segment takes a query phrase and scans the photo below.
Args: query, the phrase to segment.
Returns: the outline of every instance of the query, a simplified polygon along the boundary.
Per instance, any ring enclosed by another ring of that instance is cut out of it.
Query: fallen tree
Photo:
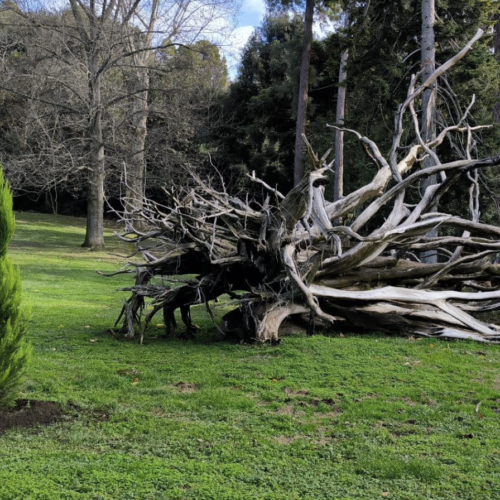
[[[189,337],[195,333],[189,307],[204,303],[211,315],[210,303],[225,293],[237,304],[237,308],[224,316],[220,329],[224,334],[261,342],[277,342],[280,323],[289,316],[308,314],[311,329],[319,322],[437,337],[472,339],[485,342],[500,342],[500,327],[482,321],[473,314],[500,308],[500,266],[493,263],[492,255],[500,252],[500,228],[480,222],[479,197],[479,169],[500,165],[500,156],[473,159],[474,131],[481,127],[471,127],[467,121],[474,99],[456,124],[443,127],[432,142],[424,142],[420,134],[421,126],[415,106],[424,91],[465,55],[481,35],[480,31],[465,47],[417,87],[420,73],[412,77],[406,101],[400,105],[395,122],[394,140],[389,154],[384,156],[374,142],[355,131],[337,127],[331,128],[354,134],[377,170],[371,182],[331,204],[324,199],[324,187],[334,162],[327,164],[328,153],[320,159],[305,140],[314,169],[286,196],[253,175],[250,179],[267,194],[260,201],[227,193],[221,176],[211,180],[190,171],[191,185],[165,189],[166,204],[146,202],[142,211],[129,210],[122,214],[125,224],[123,240],[134,243],[142,262],[131,262],[128,271],[136,273],[136,281],[117,321],[126,337],[131,338],[139,331],[142,340],[146,329],[156,312],[163,311],[167,334],[174,334],[176,326],[174,312],[179,309]],[[470,218],[432,211],[452,185],[469,186],[468,198]],[[462,158],[441,162],[440,148],[446,140],[454,141],[459,135],[464,145]],[[426,187],[417,202],[408,203],[410,189],[436,173],[441,182]],[[438,251],[438,263],[423,263],[418,256],[429,250]],[[402,144],[404,129],[409,123],[413,128],[413,141]],[[421,168],[427,157],[433,158],[433,166]],[[440,228],[437,236],[427,236],[433,228]],[[197,277],[186,280],[182,277],[188,274]],[[351,222],[347,214],[358,214]],[[171,286],[177,275],[178,285]]]

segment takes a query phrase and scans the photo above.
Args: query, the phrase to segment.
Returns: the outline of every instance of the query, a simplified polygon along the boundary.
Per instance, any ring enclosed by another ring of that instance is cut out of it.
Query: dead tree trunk
[[[426,81],[435,70],[436,64],[435,56],[436,52],[435,47],[435,33],[434,29],[436,14],[435,0],[424,0],[422,3],[422,46],[421,50],[422,80]],[[435,139],[436,127],[437,84],[435,83],[423,91],[422,100],[422,140],[427,143]],[[433,263],[437,262],[437,254],[434,250],[422,253],[422,259],[429,263]],[[426,179],[423,183],[423,189],[438,183],[437,174]],[[423,164],[424,167],[431,167],[434,163],[434,159],[429,154]],[[437,230],[433,229],[427,236],[432,237],[437,236]],[[437,206],[433,207],[437,211]]]
[[[436,70],[417,86],[418,76],[412,77],[407,99],[400,107],[396,118],[393,145],[388,157],[384,156],[373,141],[353,130],[340,129],[357,137],[374,166],[374,177],[370,183],[332,203],[324,201],[324,188],[332,165],[317,157],[304,136],[313,168],[286,196],[254,177],[249,178],[266,196],[251,201],[234,196],[224,190],[224,182],[212,183],[191,171],[191,187],[165,188],[166,201],[163,205],[147,202],[142,213],[141,231],[134,227],[135,219],[125,219],[126,229],[123,239],[134,242],[143,262],[130,264],[138,279],[117,323],[124,319],[121,330],[132,338],[137,330],[142,338],[149,323],[157,312],[163,310],[167,333],[172,333],[176,325],[174,311],[179,308],[189,336],[195,332],[190,313],[191,306],[203,303],[211,314],[210,303],[225,293],[239,306],[224,317],[220,329],[222,333],[260,342],[279,342],[279,326],[285,317],[307,314],[311,326],[317,322],[435,337],[472,339],[483,342],[500,342],[500,327],[480,320],[475,313],[500,309],[500,268],[491,257],[500,251],[500,228],[479,222],[479,194],[478,169],[500,165],[500,156],[473,160],[470,145],[464,157],[442,163],[439,158],[440,148],[449,135],[466,134],[469,139],[477,128],[466,124],[471,105],[457,124],[441,129],[431,141],[425,141],[421,134],[422,125],[414,104],[438,78],[467,54],[483,31],[479,32],[459,53]],[[450,187],[460,183],[469,185],[470,219],[432,210]],[[428,186],[417,204],[407,202],[406,193],[427,178],[442,174],[442,183]],[[413,124],[414,139],[406,144],[401,144],[405,114]],[[420,262],[417,255],[434,249],[440,257],[437,263]],[[348,211],[360,214],[350,225],[333,225],[332,221],[341,219]],[[421,168],[427,154],[435,160],[433,165]],[[429,231],[438,226],[445,229],[438,235],[428,237]],[[171,282],[167,287],[151,280],[158,277]],[[196,278],[182,278],[189,273]]]
[[[344,175],[344,132],[337,129],[335,137],[335,167],[334,190],[334,202],[343,197]],[[347,48],[342,51],[341,56],[339,74],[339,84],[337,97],[336,118],[336,122],[340,127],[344,125],[347,90],[345,83],[347,76],[347,64],[349,56],[349,49]],[[347,29],[349,25],[349,12],[345,11],[344,29]]]
[[[296,124],[296,132],[294,162],[294,186],[300,182],[304,175],[303,153],[304,145],[302,137],[306,130],[307,110],[307,106],[309,91],[309,79],[310,57],[312,41],[314,12],[315,0],[306,0],[306,4],[304,28],[304,37],[300,70],[300,76],[298,96],[298,106]]]

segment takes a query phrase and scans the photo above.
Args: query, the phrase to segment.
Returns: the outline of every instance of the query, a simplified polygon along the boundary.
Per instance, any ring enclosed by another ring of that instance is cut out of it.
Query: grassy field
[[[11,430],[0,436],[0,500],[110,499],[194,499],[198,500],[279,499],[445,499],[496,500],[500,498],[500,346],[487,346],[464,341],[442,342],[381,335],[289,336],[278,347],[230,344],[218,340],[203,308],[195,310],[193,317],[202,330],[197,341],[164,340],[159,318],[148,333],[146,345],[116,340],[109,333],[125,295],[115,290],[130,283],[128,277],[104,278],[94,272],[117,270],[124,262],[117,254],[126,252],[109,233],[106,252],[90,252],[78,247],[83,240],[84,220],[24,213],[17,215],[18,229],[10,253],[22,271],[25,301],[32,307],[29,335],[34,347],[33,362],[23,388],[23,397],[56,401],[69,410],[67,420],[49,427]]]

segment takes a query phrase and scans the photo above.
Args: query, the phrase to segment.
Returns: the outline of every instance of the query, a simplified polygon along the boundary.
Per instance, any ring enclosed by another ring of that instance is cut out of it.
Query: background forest
[[[163,185],[186,182],[186,167],[210,174],[221,173],[228,187],[235,191],[248,190],[246,174],[253,171],[269,184],[286,193],[293,185],[294,144],[304,22],[301,7],[271,2],[267,16],[244,48],[236,78],[231,82],[221,48],[228,49],[230,22],[237,6],[228,2],[202,1],[203,11],[194,20],[188,8],[176,2],[150,2],[142,17],[133,13],[134,2],[123,1],[122,15],[107,18],[104,10],[93,18],[86,15],[77,1],[69,1],[67,8],[55,11],[49,7],[5,0],[0,5],[0,102],[3,110],[0,120],[0,158],[20,209],[35,208],[98,219],[107,201],[116,208],[121,195],[145,191],[147,196],[161,201]],[[333,32],[312,41],[307,109],[306,133],[314,148],[322,153],[334,145],[335,135],[325,124],[335,124],[339,89],[346,90],[345,125],[371,137],[383,151],[389,149],[394,118],[398,103],[404,99],[411,75],[421,67],[421,1],[411,0],[392,2],[375,1],[318,3],[316,18],[336,27]],[[498,119],[499,45],[497,2],[490,0],[442,0],[437,2],[436,39],[436,64],[441,64],[466,43],[480,26],[488,32],[471,54],[448,75],[447,84],[439,87],[438,124],[452,123],[468,104],[473,93],[477,97],[469,124],[486,124]],[[369,161],[359,150],[353,137],[345,136],[344,193],[363,185],[373,174]],[[483,174],[486,184],[483,218],[497,218],[497,177],[487,172]],[[475,145],[479,155],[487,155],[498,148],[499,133],[497,127],[482,132]],[[348,77],[339,85],[340,57],[347,48],[350,53],[345,68]],[[100,245],[99,231],[103,221],[97,222],[86,242],[90,246]],[[450,155],[464,145],[449,143]],[[327,189],[327,198],[333,199],[333,185]]]

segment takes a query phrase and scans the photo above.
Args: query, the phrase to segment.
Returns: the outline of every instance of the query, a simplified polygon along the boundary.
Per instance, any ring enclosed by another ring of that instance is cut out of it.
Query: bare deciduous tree
[[[84,246],[103,247],[103,222],[105,183],[109,163],[116,169],[119,162],[127,166],[128,197],[132,207],[140,205],[144,190],[145,157],[151,70],[166,71],[165,60],[158,62],[158,51],[170,46],[193,42],[204,37],[224,39],[231,28],[237,5],[231,1],[206,0],[179,2],[171,0],[113,0],[98,2],[79,0],[68,0],[66,7],[42,1],[36,4],[34,0],[19,7],[15,4],[7,6],[10,17],[4,26],[10,25],[12,38],[4,43],[2,63],[5,70],[0,83],[0,88],[28,104],[25,111],[34,110],[33,115],[20,122],[18,130],[31,121],[37,125],[37,148],[30,146],[31,156],[10,156],[6,162],[8,173],[18,177],[20,181],[28,175],[27,166],[42,173],[40,180],[30,186],[53,187],[74,178],[77,184],[86,178],[87,214],[87,229]],[[13,62],[11,44],[23,46],[22,66]],[[49,163],[56,159],[46,172],[34,161],[43,157],[45,165]],[[71,117],[70,131],[61,124],[61,116]],[[15,38],[14,32],[20,27],[23,36]],[[164,92],[183,92],[182,88],[169,89]],[[106,148],[113,152],[113,157],[107,156]],[[129,133],[123,134],[124,123]],[[24,87],[17,84],[21,77]],[[11,160],[16,169],[9,168]],[[26,145],[29,136],[24,133]]]
[[[194,45],[202,39],[213,39],[215,34],[220,41],[227,39],[232,29],[237,5],[231,0],[189,0],[181,2],[170,0],[145,0],[133,11],[132,22],[124,25],[125,44],[130,52],[131,63],[127,74],[129,78],[129,92],[131,104],[130,129],[130,152],[127,164],[127,199],[130,209],[141,209],[145,192],[146,166],[146,142],[149,107],[149,96],[151,77],[151,71],[160,69],[156,54],[159,48],[164,50],[169,45],[184,45],[194,51],[199,49]],[[129,10],[132,0],[127,0],[125,4]],[[182,88],[176,88],[175,92],[182,92]]]

